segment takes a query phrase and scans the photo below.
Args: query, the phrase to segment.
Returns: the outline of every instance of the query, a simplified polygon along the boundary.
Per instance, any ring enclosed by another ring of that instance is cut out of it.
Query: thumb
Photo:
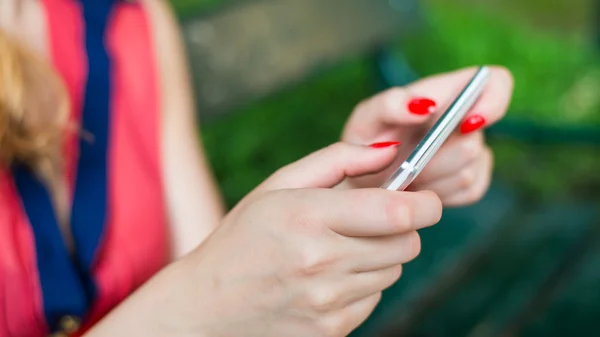
[[[357,176],[379,172],[384,169],[394,161],[399,143],[382,143],[377,146],[367,146],[353,145],[339,142],[313,153],[295,162],[284,167],[276,172],[254,191],[261,191],[283,189],[308,188],[330,188],[342,182],[344,178]]]

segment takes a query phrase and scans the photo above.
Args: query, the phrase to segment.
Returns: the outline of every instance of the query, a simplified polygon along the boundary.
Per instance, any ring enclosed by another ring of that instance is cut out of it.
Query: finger
[[[470,189],[479,180],[481,175],[488,175],[491,173],[492,165],[491,155],[489,149],[485,148],[477,159],[462,169],[456,171],[452,174],[430,182],[422,187],[432,191],[433,191],[442,199],[447,198],[457,193]]]
[[[379,270],[354,274],[349,279],[347,293],[349,294],[346,305],[350,304],[383,291],[394,285],[401,277],[403,269],[402,265],[395,265],[388,268]]]
[[[259,199],[264,207],[260,206],[254,208],[263,212],[272,213],[279,210],[286,210],[282,215],[282,223],[292,227],[310,231],[323,230],[345,237],[375,237],[402,234],[434,225],[441,219],[442,205],[437,195],[430,191],[406,192],[388,191],[384,189],[362,189],[346,190],[324,189],[299,189],[295,190],[281,190],[270,193]]]
[[[406,88],[396,87],[374,96],[360,103],[356,108],[347,124],[344,135],[341,137],[346,141],[354,143],[361,143],[367,140],[376,139],[386,136],[386,131],[390,131],[390,126],[415,125],[423,124],[430,120],[432,115],[435,111],[435,105],[428,105],[431,113],[425,114],[410,113],[408,106],[410,102],[414,97]],[[431,103],[436,104],[432,100]]]
[[[514,85],[514,81],[512,75],[506,68],[499,66],[490,66],[490,76],[487,82],[484,90],[480,98],[471,111],[484,117],[486,125],[490,125],[502,118],[505,114],[511,99]],[[415,95],[428,95],[434,100],[445,106],[452,102],[477,71],[479,67],[472,67],[441,74],[429,77],[410,84],[406,89]],[[455,88],[449,91],[448,88]]]
[[[514,80],[511,73],[506,68],[500,67],[493,67],[485,89],[480,98],[474,106],[470,115],[477,114],[484,117],[485,126],[491,125],[503,118],[507,111],[511,100],[514,86]]]
[[[475,132],[464,136],[455,135],[448,140],[430,161],[412,185],[411,188],[425,189],[429,189],[426,184],[430,182],[452,176],[465,167],[477,160],[482,155],[485,150],[484,139],[483,133],[479,132]]]
[[[322,222],[332,231],[342,236],[353,237],[385,236],[405,233],[436,224],[441,219],[442,207],[441,202],[435,193],[425,191],[421,192],[399,192],[380,189],[358,189],[345,191],[333,190],[325,190],[319,191],[309,190],[297,194],[293,201],[299,205],[297,208],[303,223]]]
[[[419,235],[415,230],[404,234],[384,237],[360,238],[352,238],[354,241],[346,241],[343,248],[339,248],[347,254],[347,263],[341,265],[341,268],[356,273],[361,273],[387,269],[399,265],[407,263],[415,259],[421,253],[421,241]]]
[[[493,164],[493,158],[486,162],[489,163],[490,168],[484,169],[475,182],[474,181],[470,188],[459,191],[454,194],[444,198],[444,205],[451,207],[459,207],[469,205],[479,201],[484,196],[488,189],[491,183],[491,167]]]
[[[377,172],[388,166],[394,159],[397,153],[396,146],[377,148],[341,143],[337,143],[326,148],[313,153],[279,170],[257,188],[254,192],[267,190],[305,188],[327,188],[335,186],[346,177],[352,177]]]
[[[401,277],[402,271],[402,265],[395,265],[389,268],[364,273],[338,274],[334,277],[328,279],[329,282],[323,282],[323,279],[315,280],[306,286],[306,290],[307,296],[304,303],[307,307],[308,311],[314,311],[324,313],[340,310],[349,305],[380,292],[390,287]]]
[[[371,315],[381,299],[382,294],[380,292],[350,304],[344,308],[328,315],[321,316],[319,320],[319,326],[322,334],[326,336],[337,336],[341,337],[349,335],[353,331],[359,326]]]

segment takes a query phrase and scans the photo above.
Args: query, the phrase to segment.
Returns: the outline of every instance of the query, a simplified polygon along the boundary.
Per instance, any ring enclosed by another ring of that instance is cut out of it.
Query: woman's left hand
[[[446,106],[451,103],[476,72],[477,68],[470,68],[428,77],[404,87],[394,88],[364,101],[359,104],[346,124],[342,137],[342,141],[357,144],[371,144],[376,147],[399,145],[397,158],[385,170],[375,174],[347,180],[344,184],[350,187],[375,187],[381,185],[410,153],[419,141],[435,122]],[[481,199],[489,187],[493,163],[492,151],[486,146],[482,129],[498,121],[505,115],[511,99],[513,88],[513,77],[507,69],[500,67],[490,67],[491,75],[480,99],[469,113],[455,134],[451,136],[413,183],[409,186],[408,190],[430,190],[436,192],[446,206],[462,206],[474,203]]]

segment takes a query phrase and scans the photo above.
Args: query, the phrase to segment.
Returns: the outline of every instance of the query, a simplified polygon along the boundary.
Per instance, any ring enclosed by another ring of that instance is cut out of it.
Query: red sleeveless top
[[[75,255],[69,254],[62,238],[47,191],[30,171],[17,165],[0,171],[0,337],[34,337],[51,335],[80,335],[166,264],[168,259],[167,233],[160,153],[160,117],[157,69],[149,20],[142,6],[132,1],[112,0],[40,0],[45,12],[51,61],[67,86],[72,104],[71,119],[92,136],[92,140],[76,138],[67,140],[64,150],[67,166],[66,172],[72,199],[71,228],[76,250]]]

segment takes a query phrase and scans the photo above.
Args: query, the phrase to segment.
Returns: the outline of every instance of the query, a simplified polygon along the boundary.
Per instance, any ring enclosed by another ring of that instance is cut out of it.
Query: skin
[[[198,249],[164,270],[105,318],[88,336],[108,336],[117,333],[129,336],[291,336],[345,336],[369,316],[380,299],[382,291],[397,281],[401,274],[403,264],[415,258],[420,250],[420,241],[416,230],[436,224],[442,215],[442,204],[436,194],[431,192],[398,193],[379,189],[340,190],[331,188],[348,176],[356,176],[377,171],[390,162],[396,154],[394,149],[379,149],[339,143],[317,152],[278,171],[241,201],[224,219],[220,227]]]
[[[401,88],[394,88],[361,102],[356,108],[346,125],[342,137],[344,141],[357,144],[368,144],[381,141],[398,140],[402,142],[397,158],[391,165],[381,172],[356,179],[350,179],[344,182],[345,187],[371,187],[378,186],[384,182],[410,153],[425,132],[430,129],[443,111],[439,108],[431,115],[412,115],[407,108],[409,101],[416,97],[426,97],[434,100],[438,107],[445,107],[454,100],[458,90],[468,83],[477,70],[474,67],[428,77]],[[457,132],[451,136],[409,188],[409,190],[433,190],[439,195],[445,206],[465,206],[480,200],[489,187],[493,164],[493,155],[485,141],[482,129],[465,135]],[[467,117],[477,114],[485,118],[487,127],[501,119],[506,113],[513,91],[513,78],[509,71],[502,67],[492,66],[490,78],[481,97]]]
[[[436,115],[422,116],[410,114],[406,107],[412,97],[430,97],[440,105],[450,101],[475,71],[469,69],[433,76],[402,88],[395,88],[361,102],[349,118],[342,135],[343,142],[316,152],[276,172],[226,214],[198,137],[192,91],[180,36],[172,14],[162,1],[142,0],[153,26],[162,95],[163,137],[161,147],[165,175],[164,180],[173,246],[173,262],[133,294],[90,331],[86,336],[264,336],[345,336],[367,318],[378,302],[382,292],[400,277],[403,264],[415,258],[420,252],[419,230],[439,222],[443,206],[462,206],[479,200],[488,188],[493,159],[480,131],[465,135],[456,134],[444,146],[407,192],[391,192],[376,188],[411,150],[419,135],[435,121]],[[47,55],[43,18],[38,2],[31,0],[0,1],[0,27],[20,37],[43,55]],[[503,117],[510,100],[513,85],[509,71],[493,66],[490,82],[473,112],[483,115],[489,125]],[[402,140],[400,148],[373,149],[364,145],[389,140]],[[68,215],[67,207],[59,210]]]
[[[181,257],[196,247],[208,237],[218,225],[226,211],[213,175],[209,167],[198,132],[198,122],[195,117],[196,113],[187,63],[182,42],[175,19],[163,1],[144,1],[152,22],[157,47],[156,51],[161,80],[163,121],[163,171],[165,175],[164,183],[167,199],[175,258]],[[197,219],[202,219],[201,224]]]

